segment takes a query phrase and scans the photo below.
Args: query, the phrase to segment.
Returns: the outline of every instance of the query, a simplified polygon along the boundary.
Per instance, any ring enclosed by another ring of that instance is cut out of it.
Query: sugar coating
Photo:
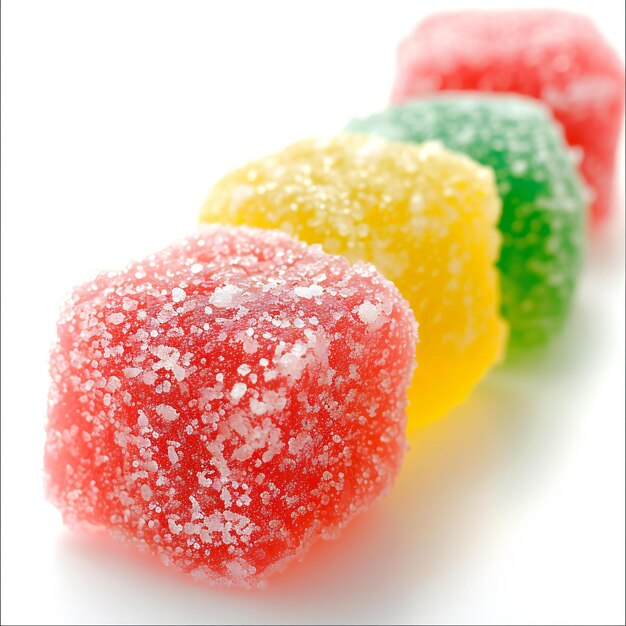
[[[53,349],[45,463],[49,497],[61,510],[66,522],[106,530],[113,536],[159,556],[164,563],[213,583],[256,586],[294,557],[301,557],[314,539],[331,536],[389,489],[400,467],[405,448],[406,394],[414,363],[416,326],[412,312],[395,287],[370,266],[323,253],[320,246],[307,246],[282,233],[230,227],[211,227],[119,272],[109,272],[76,289],[66,303],[58,324],[58,342]],[[378,315],[361,315],[364,304]]]
[[[391,142],[375,136],[346,134],[331,138],[306,140],[230,173],[212,189],[201,211],[200,221],[214,221],[284,229],[309,243],[321,243],[327,251],[371,262],[388,278],[393,280],[412,307],[421,327],[417,358],[418,364],[410,392],[410,427],[439,417],[466,398],[467,394],[502,353],[506,332],[499,314],[499,295],[495,265],[500,242],[496,224],[501,210],[492,171],[433,142],[420,146]],[[364,301],[357,311],[360,319],[375,326],[381,323],[377,304]]]
[[[451,149],[463,152],[477,161],[494,169],[503,205],[499,226],[503,239],[498,267],[501,273],[502,313],[510,326],[509,352],[543,345],[561,329],[570,309],[582,261],[585,208],[583,187],[560,129],[553,121],[548,110],[537,101],[522,97],[452,92],[448,95],[418,99],[406,104],[388,108],[385,112],[351,122],[347,129],[357,132],[375,133],[393,140],[420,142],[430,139],[438,139]]]
[[[563,126],[569,144],[581,149],[581,172],[593,191],[592,220],[598,223],[610,213],[614,192],[615,157],[623,118],[624,98],[624,64],[590,19],[584,16],[555,10],[527,10],[523,11],[468,11],[434,14],[421,22],[399,46],[396,77],[391,100],[396,103],[441,90],[470,90],[519,93],[542,100]]]

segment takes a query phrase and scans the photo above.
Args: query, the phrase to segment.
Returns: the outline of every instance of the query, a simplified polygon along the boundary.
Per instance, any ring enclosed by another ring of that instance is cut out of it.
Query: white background
[[[245,593],[199,586],[108,544],[70,534],[42,495],[41,468],[47,385],[47,358],[59,305],[66,291],[102,268],[115,267],[158,248],[195,227],[197,210],[212,181],[232,167],[307,135],[338,132],[351,117],[384,107],[391,87],[396,43],[425,11],[426,2],[229,2],[45,1],[5,0],[2,7],[2,623],[546,623],[624,624],[624,289],[623,178],[615,218],[592,240],[575,310],[566,332],[543,357],[497,371],[485,380],[468,403],[421,433],[392,495],[350,526],[339,541],[319,544],[305,560],[274,579],[267,590]],[[592,14],[616,48],[624,46],[624,2],[566,2],[560,5]],[[438,1],[436,9],[462,6],[461,2]]]

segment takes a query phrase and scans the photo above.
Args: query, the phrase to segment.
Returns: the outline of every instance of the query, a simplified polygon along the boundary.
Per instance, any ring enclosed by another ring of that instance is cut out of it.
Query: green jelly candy
[[[426,140],[440,140],[447,148],[461,152],[494,169],[503,205],[499,226],[503,237],[499,268],[501,277],[502,313],[510,325],[509,353],[543,345],[562,327],[571,305],[582,262],[585,221],[586,191],[576,171],[573,154],[566,146],[561,129],[553,120],[548,110],[536,101],[516,96],[470,95],[466,93],[425,98],[389,108],[385,111],[367,118],[354,120],[348,126],[349,131],[376,134],[392,140],[421,143]]]

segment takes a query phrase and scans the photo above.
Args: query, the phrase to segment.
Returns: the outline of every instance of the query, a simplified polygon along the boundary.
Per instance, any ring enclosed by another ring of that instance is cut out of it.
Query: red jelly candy
[[[622,62],[590,20],[581,15],[549,10],[528,11],[470,11],[436,14],[423,21],[401,44],[398,55],[398,69],[392,98],[394,102],[406,101],[423,94],[444,90],[472,90],[492,92],[516,92],[543,100],[563,127],[569,144],[581,149],[582,161],[581,170],[591,188],[593,200],[591,217],[594,222],[600,221],[611,211],[616,150],[622,122],[624,103],[624,68]]]
[[[68,523],[96,527],[158,555],[166,563],[216,583],[255,585],[290,559],[301,554],[315,538],[331,535],[388,490],[400,467],[405,447],[405,398],[415,355],[416,327],[411,311],[394,286],[368,265],[354,264],[278,232],[232,227],[211,227],[117,273],[105,273],[74,291],[58,322],[58,340],[51,357],[52,382],[45,459],[49,495]]]

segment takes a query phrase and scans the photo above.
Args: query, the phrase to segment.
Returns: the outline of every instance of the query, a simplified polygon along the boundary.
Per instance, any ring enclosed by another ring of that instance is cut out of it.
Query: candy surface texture
[[[473,90],[493,92],[514,92],[540,99],[549,106],[557,120],[563,125],[568,142],[582,151],[581,172],[593,192],[592,221],[599,222],[609,213],[614,197],[615,156],[622,123],[624,102],[624,67],[616,52],[610,47],[591,20],[582,15],[550,10],[529,11],[469,11],[435,14],[424,20],[400,45],[396,77],[392,99],[396,103],[441,90]]]
[[[499,236],[496,226],[500,208],[492,171],[435,143],[418,146],[354,134],[344,134],[330,139],[306,140],[228,174],[211,191],[201,211],[201,220],[285,229],[308,243],[321,243],[326,251],[372,262],[386,277],[394,281],[415,312],[420,329],[416,371],[410,393],[410,427],[439,417],[466,398],[469,392],[501,354],[507,331],[499,315],[499,292],[494,264],[498,254]]]
[[[74,291],[61,316],[51,362],[52,381],[45,458],[49,498],[61,509],[66,523],[104,529],[120,539],[158,555],[164,563],[217,584],[258,585],[290,559],[301,556],[314,539],[331,535],[390,488],[405,452],[406,394],[414,363],[416,326],[413,314],[395,287],[370,266],[349,263],[281,233],[229,227],[211,227],[119,272],[105,273]]]
[[[535,100],[512,96],[453,93],[438,97],[425,98],[390,108],[379,114],[351,122],[348,130],[379,134],[389,139],[418,142],[430,139],[440,139],[447,147],[465,153],[477,161],[494,169],[503,205],[499,226],[502,233],[502,247],[498,266],[501,273],[502,311],[510,326],[510,351],[544,345],[562,326],[570,309],[582,260],[585,212],[583,187],[559,127],[553,122],[548,110]]]

